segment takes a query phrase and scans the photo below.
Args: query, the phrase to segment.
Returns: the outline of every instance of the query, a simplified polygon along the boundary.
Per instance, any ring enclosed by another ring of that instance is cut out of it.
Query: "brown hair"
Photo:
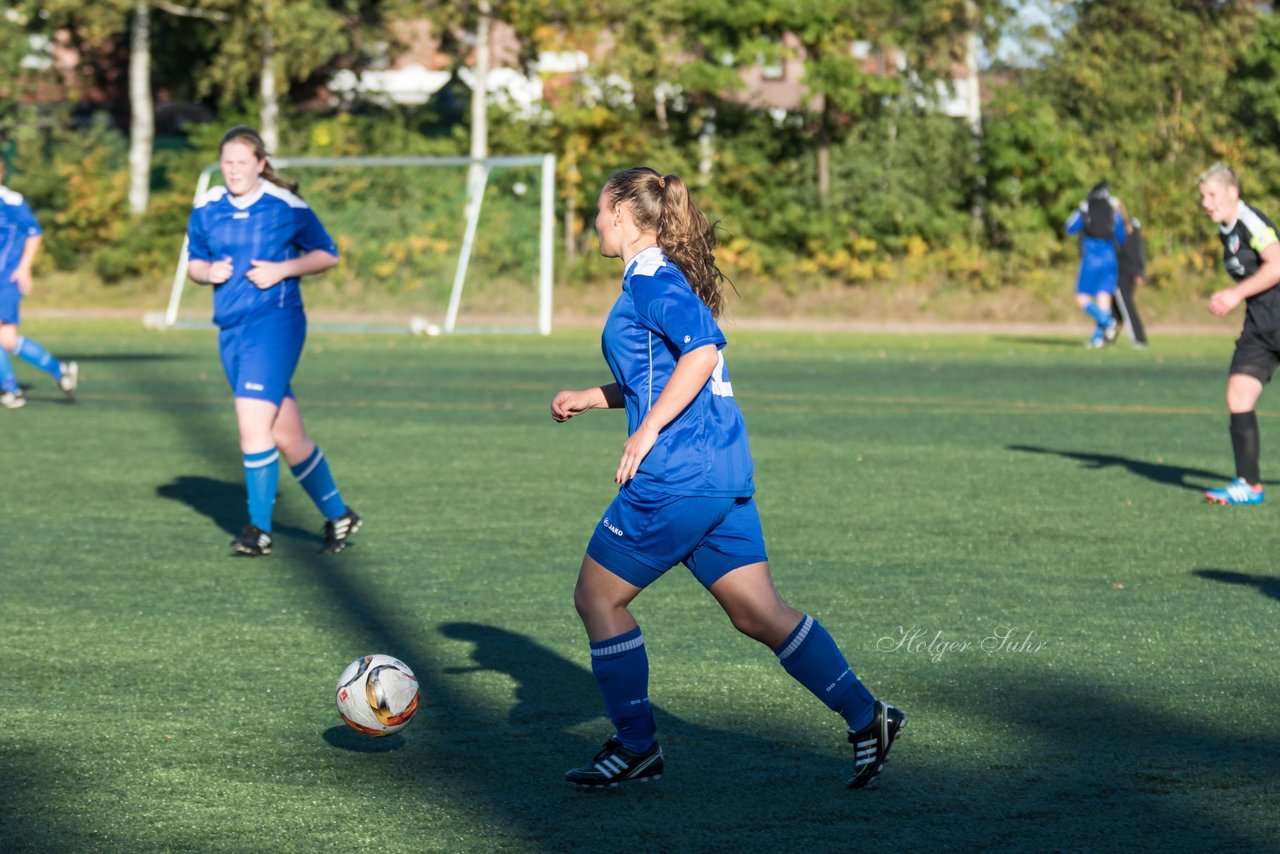
[[[683,273],[694,291],[710,309],[713,317],[718,317],[724,305],[722,283],[728,279],[717,267],[713,253],[716,245],[715,228],[691,199],[687,186],[676,174],[664,175],[649,167],[637,167],[614,173],[606,182],[604,190],[612,207],[623,201],[627,202],[636,224],[642,229],[656,232],[659,246],[663,252]]]
[[[226,132],[219,144],[219,155],[229,142],[239,142],[247,145],[253,150],[255,158],[264,161],[263,178],[297,195],[299,184],[295,182],[289,182],[277,175],[269,161],[264,141],[256,130],[247,126],[236,126]]]

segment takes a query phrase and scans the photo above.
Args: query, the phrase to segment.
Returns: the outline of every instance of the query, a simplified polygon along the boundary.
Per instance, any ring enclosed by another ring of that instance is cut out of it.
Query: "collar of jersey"
[[[1235,215],[1229,224],[1219,226],[1221,231],[1225,235],[1231,233],[1235,228],[1240,218],[1240,213],[1244,206],[1243,200],[1238,200],[1237,207]]]
[[[236,208],[242,210],[247,209],[260,199],[264,193],[264,181],[260,178],[255,190],[242,199],[239,198],[228,192],[227,197],[228,201]]]
[[[650,246],[637,253],[628,263],[624,272],[624,280],[629,281],[631,275],[636,268],[640,260],[649,253],[658,253],[661,257],[662,251],[661,246]]]

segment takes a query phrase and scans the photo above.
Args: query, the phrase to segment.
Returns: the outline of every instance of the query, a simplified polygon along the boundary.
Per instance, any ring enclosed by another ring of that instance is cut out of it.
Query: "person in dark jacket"
[[[1118,321],[1127,331],[1133,347],[1141,349],[1147,346],[1146,330],[1137,309],[1135,295],[1136,287],[1146,283],[1146,250],[1140,222],[1137,218],[1128,216],[1122,203],[1118,209],[1121,218],[1125,225],[1126,238],[1119,248],[1116,302]]]

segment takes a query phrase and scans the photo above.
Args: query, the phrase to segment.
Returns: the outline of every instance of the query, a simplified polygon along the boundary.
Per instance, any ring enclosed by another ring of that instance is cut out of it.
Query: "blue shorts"
[[[19,325],[19,310],[22,294],[17,286],[0,285],[0,324]]]
[[[1118,275],[1118,267],[1113,250],[1109,250],[1111,255],[1087,252],[1082,261],[1076,284],[1076,294],[1096,298],[1104,294],[1113,294],[1116,288]]]
[[[617,576],[640,588],[646,587],[677,563],[684,563],[704,587],[708,588],[733,569],[767,560],[762,529],[757,507],[751,497],[672,496],[655,492],[631,483],[624,485],[603,516],[587,546],[587,555]]]
[[[306,335],[306,317],[301,310],[282,310],[271,312],[247,323],[221,330],[219,337],[220,354],[225,373],[236,397],[266,400],[279,406],[286,397],[293,397],[290,382],[300,358]]]

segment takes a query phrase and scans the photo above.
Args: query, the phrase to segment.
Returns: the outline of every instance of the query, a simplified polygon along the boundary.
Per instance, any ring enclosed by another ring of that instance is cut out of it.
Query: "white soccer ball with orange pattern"
[[[419,687],[415,675],[405,663],[391,656],[372,653],[354,661],[343,672],[336,687],[336,700],[339,713],[345,723],[354,730],[372,736],[385,736],[403,729],[411,720],[419,707]]]

